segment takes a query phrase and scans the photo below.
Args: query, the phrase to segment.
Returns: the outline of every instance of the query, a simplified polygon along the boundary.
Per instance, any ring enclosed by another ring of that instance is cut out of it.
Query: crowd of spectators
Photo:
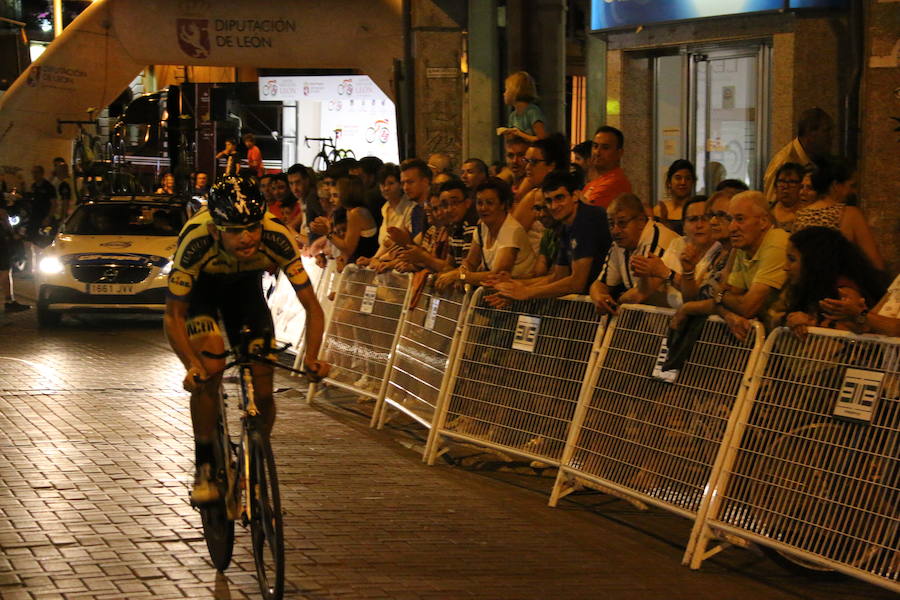
[[[448,154],[438,153],[393,165],[374,157],[341,160],[319,174],[298,163],[281,173],[265,173],[251,134],[241,138],[249,156],[243,169],[259,175],[259,186],[271,212],[295,232],[305,252],[323,266],[328,260],[386,271],[433,273],[438,289],[467,284],[488,286],[487,302],[500,307],[517,300],[587,293],[601,314],[614,314],[622,304],[637,303],[675,308],[673,329],[718,314],[740,338],[748,332],[750,319],[759,319],[768,327],[787,323],[799,332],[810,325],[826,325],[858,331],[896,332],[900,294],[897,280],[889,287],[883,258],[864,212],[857,205],[854,168],[847,160],[829,155],[834,126],[830,117],[818,108],[802,113],[796,138],[774,155],[765,172],[763,190],[753,191],[742,181],[726,178],[707,191],[689,159],[675,159],[666,171],[664,197],[653,199],[636,197],[622,163],[626,140],[623,131],[608,125],[599,126],[590,140],[571,146],[562,134],[549,132],[538,104],[533,81],[527,73],[515,73],[506,80],[504,99],[510,110],[507,126],[497,129],[503,138],[505,162],[491,165],[476,157],[467,158],[456,170]],[[65,160],[56,158],[51,179],[36,165],[27,195],[30,218],[25,240],[39,242],[41,228],[67,215],[73,203],[72,185]],[[192,208],[198,211],[209,190],[210,176],[196,171],[191,180]],[[165,172],[156,193],[175,194],[175,177]],[[237,141],[231,138],[217,157],[231,159],[237,156]],[[20,306],[4,286],[7,311]],[[814,262],[827,262],[833,273],[814,268]],[[240,169],[240,161],[231,160],[226,171]],[[852,259],[860,263],[853,267],[840,266]]]
[[[833,127],[830,117],[818,109],[805,112],[798,126],[798,137],[776,155],[766,171],[764,190],[750,190],[744,181],[724,179],[706,194],[700,194],[695,166],[684,158],[673,161],[666,172],[664,197],[650,201],[635,195],[621,163],[625,146],[624,132],[607,124],[597,128],[591,140],[570,147],[563,135],[547,132],[530,79],[515,73],[506,83],[505,99],[511,110],[508,126],[500,128],[506,161],[496,169],[477,157],[466,158],[456,171],[445,153],[404,160],[400,165],[382,164],[377,158],[344,159],[319,175],[300,165],[261,181],[270,209],[294,229],[309,256],[338,261],[339,269],[350,262],[379,271],[432,272],[438,290],[467,284],[487,286],[486,302],[498,307],[519,300],[588,293],[600,314],[614,314],[622,304],[645,304],[674,308],[673,329],[680,330],[713,314],[722,317],[736,336],[745,337],[754,318],[771,327],[787,324],[801,334],[810,325],[896,334],[900,296],[897,280],[888,288],[888,274],[870,227],[855,198],[855,172],[846,160],[828,155]]]

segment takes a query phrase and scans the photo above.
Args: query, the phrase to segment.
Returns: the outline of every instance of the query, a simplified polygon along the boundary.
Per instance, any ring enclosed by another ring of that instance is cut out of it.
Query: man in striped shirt
[[[666,250],[671,242],[679,237],[677,233],[648,218],[641,200],[633,194],[625,193],[613,200],[608,209],[608,220],[613,241],[600,274],[591,286],[590,294],[600,314],[614,314],[618,305],[628,303],[667,306],[665,292],[680,267],[677,256],[666,256]],[[635,271],[642,271],[641,267],[649,256],[659,256],[670,268],[670,276],[665,279],[647,276],[641,278]],[[616,301],[613,296],[617,290],[623,290]]]

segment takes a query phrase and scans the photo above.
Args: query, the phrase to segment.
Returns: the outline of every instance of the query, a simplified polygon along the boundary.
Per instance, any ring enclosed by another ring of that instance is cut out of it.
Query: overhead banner
[[[598,31],[659,23],[760,12],[810,8],[838,8],[845,5],[846,0],[591,0],[591,30]]]

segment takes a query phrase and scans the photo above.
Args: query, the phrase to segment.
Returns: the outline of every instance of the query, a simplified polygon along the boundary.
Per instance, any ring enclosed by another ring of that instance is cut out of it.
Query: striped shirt
[[[452,224],[448,227],[449,237],[449,258],[453,267],[458,267],[468,255],[477,226],[477,221],[470,221],[468,218],[458,223]]]
[[[629,290],[637,285],[639,277],[634,274],[630,262],[632,255],[663,257],[667,248],[672,241],[679,238],[678,234],[658,223],[651,220],[646,225],[641,234],[636,248],[631,251],[624,249],[614,242],[608,253],[597,280],[611,288],[620,285]]]

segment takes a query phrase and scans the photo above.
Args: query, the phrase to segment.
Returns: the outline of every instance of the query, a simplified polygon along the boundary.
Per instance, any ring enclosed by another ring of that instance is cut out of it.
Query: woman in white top
[[[437,284],[440,289],[458,281],[477,285],[501,272],[508,272],[514,278],[526,278],[531,276],[536,260],[536,256],[532,248],[525,230],[509,212],[513,198],[511,188],[504,182],[496,178],[491,178],[476,187],[476,208],[480,218],[479,226],[473,238],[469,253],[459,268],[443,273],[438,279]]]

